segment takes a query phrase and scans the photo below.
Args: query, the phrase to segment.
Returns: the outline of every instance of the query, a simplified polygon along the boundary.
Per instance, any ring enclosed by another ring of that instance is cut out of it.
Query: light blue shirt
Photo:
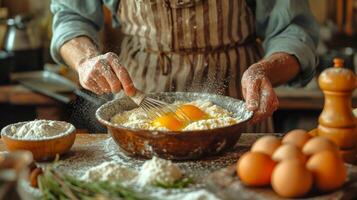
[[[264,56],[266,57],[276,52],[285,52],[295,56],[299,61],[301,68],[301,73],[289,84],[297,86],[303,86],[311,80],[315,73],[315,68],[318,61],[315,50],[318,40],[318,25],[311,12],[307,0],[255,0],[256,35],[263,40]],[[104,22],[102,8],[102,4],[106,5],[113,14],[112,18],[114,27],[119,26],[119,21],[115,13],[118,6],[119,0],[52,0],[51,9],[54,15],[53,22],[53,36],[51,44],[51,54],[54,60],[61,63],[63,61],[59,53],[59,49],[66,41],[79,36],[86,36],[92,39],[95,43],[99,42],[98,33],[102,27]]]

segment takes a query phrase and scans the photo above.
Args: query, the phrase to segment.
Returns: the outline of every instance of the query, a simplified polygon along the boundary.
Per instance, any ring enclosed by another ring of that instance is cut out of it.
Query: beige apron
[[[191,91],[206,92],[226,95],[241,99],[241,77],[246,69],[261,58],[260,46],[255,41],[254,17],[245,0],[127,0],[121,0],[118,9],[118,14],[122,31],[126,36],[123,40],[119,57],[122,64],[127,67],[136,87],[146,92],[173,91]],[[267,123],[262,123],[257,126],[249,127],[248,132],[264,132],[271,131],[271,127],[267,127]]]

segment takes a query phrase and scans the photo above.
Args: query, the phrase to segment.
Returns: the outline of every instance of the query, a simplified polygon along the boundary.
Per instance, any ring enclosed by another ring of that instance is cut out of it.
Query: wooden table
[[[106,139],[110,137],[108,134],[89,134],[77,133],[75,142],[72,148],[72,149],[76,149],[80,148],[85,144],[89,143],[93,143],[101,141]],[[0,151],[6,151],[6,147],[4,143],[1,138],[0,143]]]
[[[205,175],[204,182],[207,186],[207,188],[224,199],[231,200],[239,198],[240,199],[258,199],[281,200],[270,188],[247,188],[241,185],[234,174],[235,168],[229,167]],[[75,142],[70,154],[75,154],[78,152],[88,151],[91,156],[93,151],[98,151],[97,147],[93,146],[94,144],[99,143],[103,144],[103,141],[107,141],[110,136],[107,134],[77,134]],[[305,199],[313,200],[336,199],[340,199],[340,197],[344,197],[347,199],[354,199],[356,196],[357,181],[349,180],[345,187],[332,193],[325,194],[324,196],[311,196]],[[239,141],[239,147],[235,154],[234,158],[238,159],[241,154],[248,150],[251,145],[258,138],[267,134],[259,134],[247,133],[242,135]],[[5,151],[6,147],[2,141],[0,141],[0,151]],[[91,161],[82,159],[80,162],[84,162],[91,166]],[[62,157],[63,160],[69,160],[74,158],[69,155],[68,157]],[[353,176],[352,180],[355,180],[356,176]],[[49,163],[41,163],[46,165]]]
[[[63,104],[49,97],[31,91],[24,87],[20,85],[8,85],[6,86],[0,86],[0,103],[7,104],[14,106],[35,106],[37,118],[45,119],[60,120],[64,120],[61,117],[64,109]]]
[[[8,85],[4,86],[0,86],[0,103],[7,103],[15,105],[40,105],[44,106],[55,105],[59,105],[60,103],[55,100],[51,98],[31,91],[20,85]]]
[[[85,144],[92,143],[96,143],[104,140],[109,138],[111,136],[108,134],[103,133],[99,134],[98,134],[78,133],[77,132],[75,142],[71,150],[82,149]],[[242,146],[248,147],[258,138],[266,134],[261,133],[257,134],[249,133],[243,133],[239,141],[240,142]],[[0,139],[0,151],[6,151],[6,147],[2,139]]]
[[[302,110],[300,109],[309,110],[322,110],[324,105],[324,95],[321,90],[317,88],[317,84],[311,87],[313,88],[293,88],[281,87],[275,88],[275,91],[278,97],[279,101],[279,110]],[[357,90],[355,90],[352,96],[352,103],[353,107],[357,107]]]

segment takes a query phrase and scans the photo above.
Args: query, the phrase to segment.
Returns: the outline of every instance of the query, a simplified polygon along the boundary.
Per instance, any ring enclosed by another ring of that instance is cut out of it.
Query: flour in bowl
[[[226,116],[226,117],[213,118],[209,119],[201,120],[188,124],[183,130],[183,131],[198,130],[204,130],[227,126],[238,123],[240,121],[235,118],[229,117]]]
[[[8,136],[15,139],[26,140],[35,140],[48,139],[56,137],[67,134],[70,132],[74,131],[74,126],[66,122],[49,120],[33,120],[35,121],[30,121],[20,125],[19,124],[11,125],[10,130],[8,133],[4,133]]]
[[[112,123],[120,125],[125,127],[138,129],[149,130],[155,130],[164,131],[173,130],[172,127],[176,130],[184,131],[203,130],[211,129],[233,125],[238,123],[243,120],[238,117],[234,116],[232,113],[225,109],[206,100],[198,100],[186,103],[182,102],[176,102],[173,104],[179,108],[179,110],[183,106],[191,105],[196,107],[196,109],[189,108],[185,110],[185,115],[192,115],[196,119],[192,120],[183,122],[182,126],[174,119],[167,117],[158,121],[162,123],[157,123],[157,120],[150,119],[147,115],[142,109],[138,108],[128,111],[121,113],[116,114],[111,120]],[[204,116],[196,118],[196,116],[200,113],[197,113],[198,111],[204,113]]]

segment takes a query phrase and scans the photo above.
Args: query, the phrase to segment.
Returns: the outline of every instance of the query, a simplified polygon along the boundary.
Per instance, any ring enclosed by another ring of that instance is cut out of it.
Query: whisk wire
[[[144,100],[140,106],[142,106],[146,108],[146,111],[149,116],[149,117],[153,118],[165,115],[166,114],[168,113],[165,110],[158,106],[147,100]]]
[[[186,121],[190,121],[190,118],[177,106],[173,104],[169,104],[163,101],[146,96],[146,94],[140,91],[137,91],[135,95],[131,97],[134,102],[148,115],[148,117],[153,119],[159,117],[163,116],[169,113],[172,113],[177,119]]]

